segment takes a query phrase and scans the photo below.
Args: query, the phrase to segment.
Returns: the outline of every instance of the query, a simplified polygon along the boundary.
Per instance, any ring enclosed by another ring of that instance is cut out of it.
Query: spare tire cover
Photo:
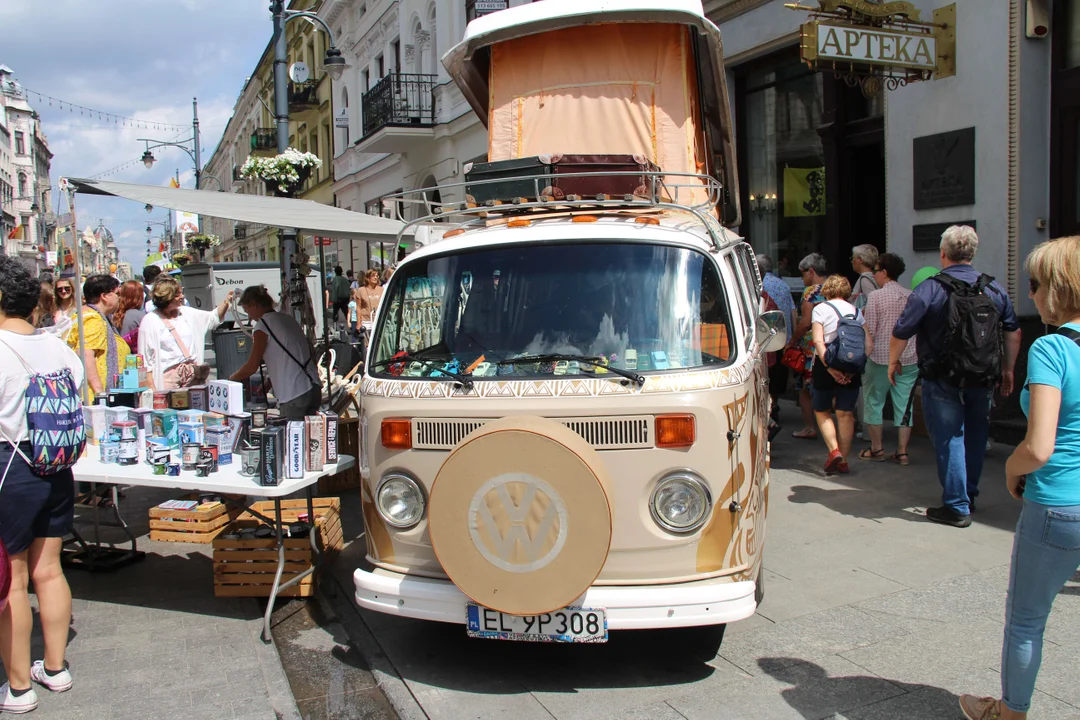
[[[598,454],[583,438],[560,423],[532,416],[513,416],[488,423],[464,438],[443,464],[433,484],[429,501],[429,532],[435,554],[450,578],[467,596],[480,605],[515,615],[539,615],[568,606],[584,593],[600,573],[610,548],[612,520],[609,493],[611,485]]]

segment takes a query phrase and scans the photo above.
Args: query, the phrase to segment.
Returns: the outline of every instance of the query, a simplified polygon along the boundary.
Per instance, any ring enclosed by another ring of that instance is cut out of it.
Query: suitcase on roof
[[[551,195],[557,199],[572,195],[585,199],[593,199],[602,194],[611,198],[621,198],[627,195],[649,197],[653,195],[653,180],[644,174],[648,172],[658,172],[661,168],[639,155],[551,155],[552,191]],[[573,176],[577,173],[613,173],[579,176]]]
[[[545,196],[559,201],[573,195],[581,199],[594,199],[601,194],[613,199],[627,196],[648,197],[652,196],[653,182],[644,173],[659,171],[659,167],[642,157],[634,155],[566,155],[552,154],[492,162],[465,164],[467,201],[480,204],[492,201],[511,203],[520,197],[533,201]],[[590,173],[583,176],[577,173]]]

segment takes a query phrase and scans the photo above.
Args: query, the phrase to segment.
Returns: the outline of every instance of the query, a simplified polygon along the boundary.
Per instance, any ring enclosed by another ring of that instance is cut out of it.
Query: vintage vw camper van
[[[760,313],[760,283],[751,248],[727,228],[740,222],[719,34],[695,0],[548,0],[488,15],[470,24],[464,41],[445,56],[444,64],[490,129],[489,161],[465,168],[465,183],[441,186],[439,204],[427,188],[399,197],[416,222],[440,221],[444,238],[412,254],[397,268],[380,306],[362,383],[361,456],[367,563],[355,571],[356,600],[363,608],[407,617],[462,624],[470,635],[513,640],[603,642],[611,630],[717,625],[749,617],[759,603],[769,487],[767,424],[769,402],[764,353],[782,348],[786,332],[780,313]]]

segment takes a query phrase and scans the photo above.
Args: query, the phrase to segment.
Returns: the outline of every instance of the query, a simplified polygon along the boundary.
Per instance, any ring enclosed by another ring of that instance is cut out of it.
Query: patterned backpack
[[[27,457],[13,440],[0,433],[27,462],[35,474],[43,476],[52,475],[73,467],[81,456],[87,442],[83,405],[73,376],[69,368],[47,373],[36,373],[16,351],[5,342],[6,347],[20,360],[28,375],[27,387],[25,391],[26,418],[32,457]]]

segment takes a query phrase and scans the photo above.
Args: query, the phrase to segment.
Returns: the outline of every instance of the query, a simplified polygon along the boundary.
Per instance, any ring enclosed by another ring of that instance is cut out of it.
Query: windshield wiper
[[[473,380],[467,376],[448,370],[441,366],[428,360],[409,354],[398,354],[389,358],[377,362],[373,364],[373,368],[384,367],[397,362],[416,362],[426,366],[433,370],[433,374],[428,377],[439,379],[434,373],[437,372],[446,379],[452,379],[467,389],[472,389],[473,385]]]
[[[595,356],[591,357],[582,355],[564,354],[535,354],[495,361],[495,365],[518,364],[526,364],[550,361],[574,361],[583,362],[598,368],[603,368],[612,373],[628,379],[641,386],[645,383],[645,376],[635,372],[600,363],[599,358]]]

